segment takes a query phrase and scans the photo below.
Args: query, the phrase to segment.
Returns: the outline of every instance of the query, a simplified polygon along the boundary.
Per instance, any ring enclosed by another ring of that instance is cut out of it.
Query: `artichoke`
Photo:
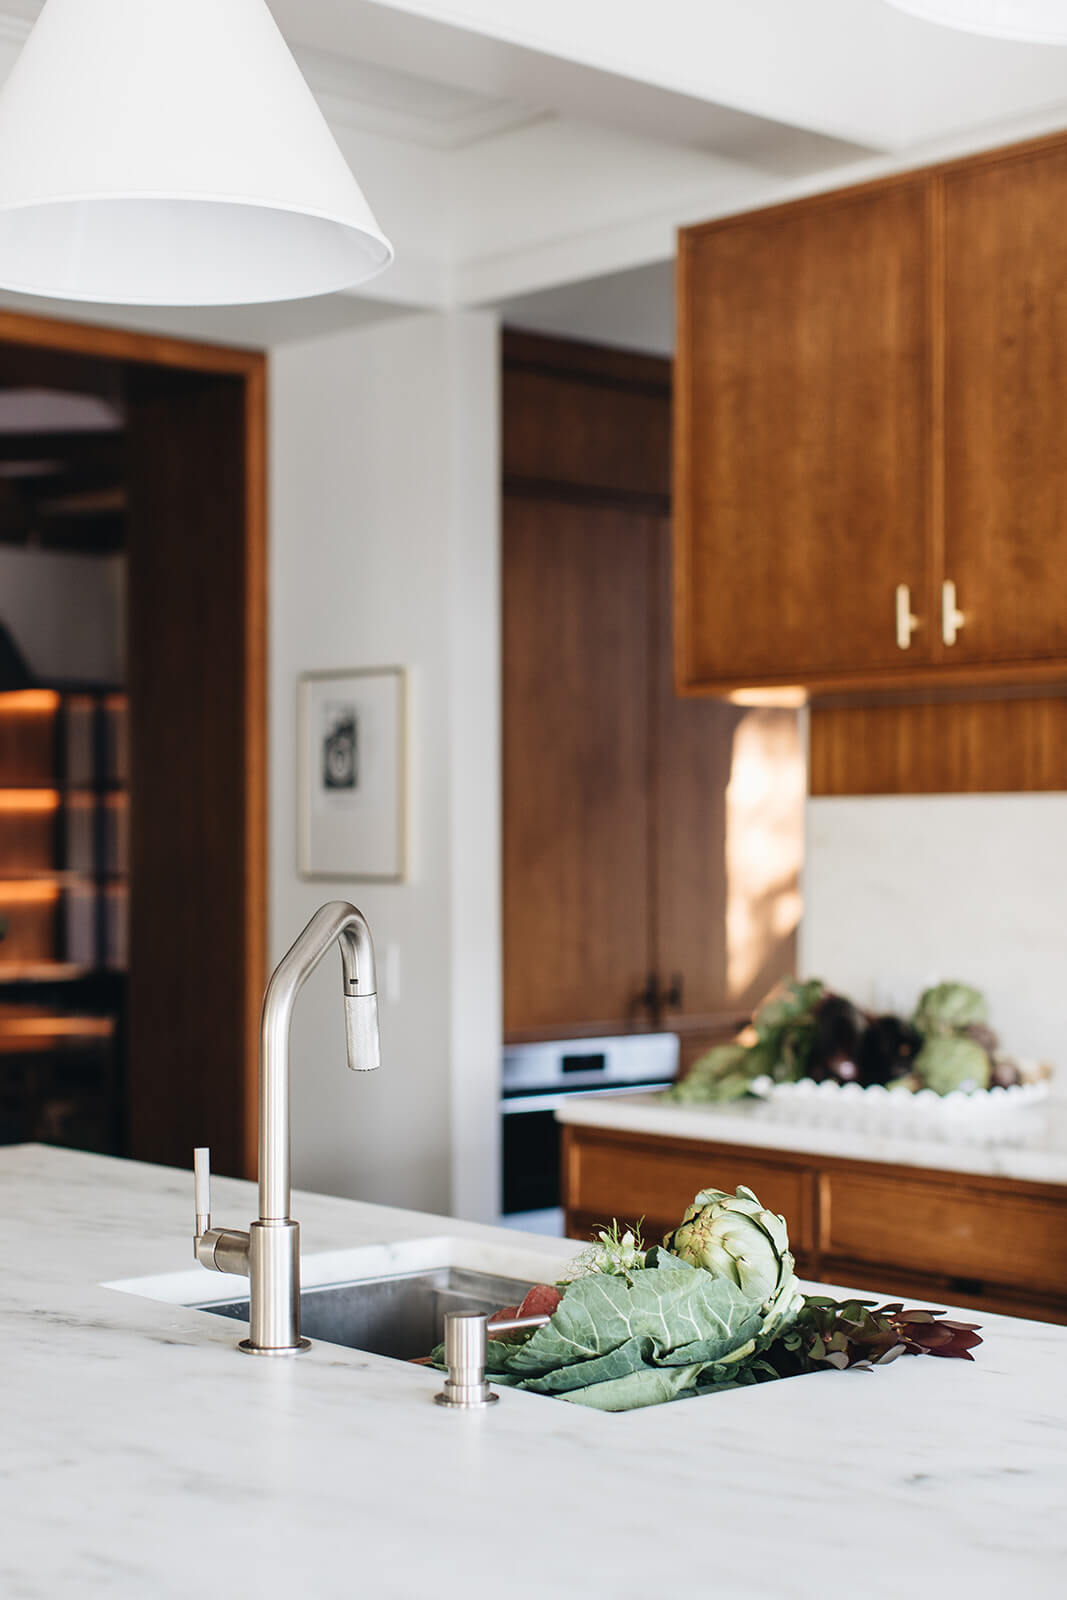
[[[914,1071],[922,1087],[930,1089],[942,1096],[961,1088],[970,1087],[984,1090],[989,1087],[992,1074],[990,1059],[980,1045],[964,1037],[936,1037],[929,1037],[915,1060]]]
[[[958,982],[945,982],[926,989],[920,997],[914,1020],[915,1025],[926,1037],[951,1035],[975,1025],[985,1025],[988,1020],[987,1002],[980,990]]]
[[[755,1194],[742,1185],[733,1196],[716,1188],[700,1191],[686,1211],[681,1226],[663,1240],[666,1249],[683,1260],[734,1283],[763,1312],[760,1345],[770,1341],[793,1322],[804,1300],[795,1275],[785,1219],[764,1208]]]

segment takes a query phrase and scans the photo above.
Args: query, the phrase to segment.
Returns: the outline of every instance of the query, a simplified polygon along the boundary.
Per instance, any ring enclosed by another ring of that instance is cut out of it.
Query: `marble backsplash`
[[[806,975],[819,976],[860,1003],[883,1010],[910,1009],[923,986],[945,979],[967,980],[987,992],[993,1025],[1013,1054],[1050,1061],[1058,1069],[1052,1093],[1067,1100],[1067,794],[878,797],[810,800],[807,804],[804,900],[799,969]]]

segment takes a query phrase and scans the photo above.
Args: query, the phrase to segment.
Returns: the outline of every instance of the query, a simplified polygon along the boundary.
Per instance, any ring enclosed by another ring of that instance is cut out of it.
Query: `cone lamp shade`
[[[895,8],[925,20],[962,30],[1011,40],[1051,44],[1067,44],[1067,0],[888,0]]]
[[[388,266],[393,254],[263,0],[48,0],[0,94],[0,289],[99,303],[186,305],[253,303],[304,297],[350,287]]]

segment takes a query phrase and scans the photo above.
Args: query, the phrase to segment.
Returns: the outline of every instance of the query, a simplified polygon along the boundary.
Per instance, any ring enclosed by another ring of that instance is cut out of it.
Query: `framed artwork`
[[[298,681],[298,870],[304,877],[401,882],[406,873],[406,675],[403,667],[303,673]]]

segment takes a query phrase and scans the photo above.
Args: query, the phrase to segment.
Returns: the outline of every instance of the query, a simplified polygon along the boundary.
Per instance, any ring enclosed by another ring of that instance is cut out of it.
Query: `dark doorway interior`
[[[194,1143],[211,1143],[219,1171],[247,1171],[254,1086],[255,1012],[263,977],[264,719],[262,357],[5,316],[12,339],[0,339],[0,1142],[36,1140],[184,1165]]]

